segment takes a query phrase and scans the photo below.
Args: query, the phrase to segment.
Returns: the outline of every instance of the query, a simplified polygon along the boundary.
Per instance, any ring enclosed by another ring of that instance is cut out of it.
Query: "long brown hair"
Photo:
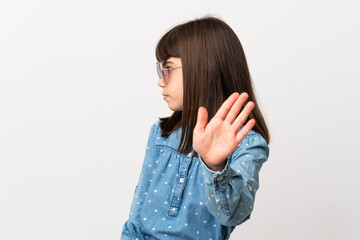
[[[246,59],[241,43],[237,36],[227,23],[220,19],[209,15],[178,25],[169,30],[159,41],[156,47],[156,57],[158,61],[162,62],[166,61],[169,57],[176,57],[181,58],[183,78],[183,111],[174,111],[170,117],[160,118],[161,137],[166,137],[176,130],[180,126],[182,127],[180,143],[178,147],[177,151],[186,154],[190,152],[192,148],[192,142],[193,130],[197,121],[197,115],[199,107],[202,106],[206,108],[208,113],[208,122],[213,118],[217,111],[226,99],[234,92],[242,93],[247,92],[249,97],[241,109],[241,111],[248,101],[253,101],[255,106],[245,123],[250,119],[254,118],[256,123],[252,130],[262,135],[269,145],[270,139],[269,133],[264,119],[256,100]]]

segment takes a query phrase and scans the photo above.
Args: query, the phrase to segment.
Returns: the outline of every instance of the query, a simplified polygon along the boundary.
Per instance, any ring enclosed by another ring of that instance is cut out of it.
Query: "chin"
[[[173,107],[169,106],[169,108],[173,111],[182,111],[182,107]]]

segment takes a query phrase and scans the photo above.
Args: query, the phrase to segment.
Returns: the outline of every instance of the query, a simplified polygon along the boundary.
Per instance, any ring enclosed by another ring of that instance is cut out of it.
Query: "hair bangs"
[[[167,60],[168,58],[173,57],[180,57],[179,50],[178,52],[179,42],[179,38],[176,36],[177,34],[176,28],[166,33],[159,41],[156,48],[155,55],[156,53],[156,58],[159,62],[163,62]]]

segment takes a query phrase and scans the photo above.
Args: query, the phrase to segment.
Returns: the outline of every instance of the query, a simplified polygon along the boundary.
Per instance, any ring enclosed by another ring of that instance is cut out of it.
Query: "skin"
[[[234,91],[225,101],[218,110],[214,117],[207,124],[208,118],[208,113],[205,107],[199,107],[198,112],[197,121],[193,133],[193,148],[200,156],[208,168],[214,171],[222,171],[226,165],[226,160],[236,149],[242,140],[253,127],[255,124],[255,119],[249,120],[239,132],[239,130],[255,106],[254,102],[249,101],[239,115],[237,116],[248,97],[246,92],[239,93]],[[163,88],[163,94],[169,95],[166,99],[170,109],[177,111],[182,110],[183,106],[183,78],[181,68],[175,69],[171,72],[168,81],[164,84],[160,78],[157,85]],[[180,58],[171,57],[167,60],[175,63],[166,65],[166,67],[175,67],[182,66]]]
[[[200,107],[198,111],[197,123],[196,123],[193,134],[193,148],[200,156],[204,161],[208,168],[214,171],[222,171],[226,165],[226,160],[236,149],[242,140],[253,127],[255,124],[255,119],[249,120],[239,132],[239,130],[246,120],[248,116],[253,109],[255,105],[252,101],[248,102],[241,113],[237,116],[242,106],[248,97],[248,95],[245,91],[241,95],[236,92],[229,96],[229,98],[224,102],[210,122],[207,123],[208,116],[207,111],[204,107]]]
[[[169,78],[166,83],[163,83],[162,79],[160,78],[157,84],[160,87],[164,89],[162,91],[163,95],[168,95],[165,99],[165,100],[168,104],[169,108],[174,111],[182,111],[183,107],[183,79],[182,68],[178,68],[172,70],[169,75]],[[164,68],[174,67],[178,67],[182,66],[181,59],[182,58],[177,58],[171,57],[166,61],[170,62],[166,64],[165,63]],[[172,63],[170,63],[171,60]]]

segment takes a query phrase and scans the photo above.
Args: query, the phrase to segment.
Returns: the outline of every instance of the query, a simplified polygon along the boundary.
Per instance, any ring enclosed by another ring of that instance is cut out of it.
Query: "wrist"
[[[216,165],[210,164],[203,158],[202,157],[203,161],[208,168],[213,171],[219,171],[221,172],[225,167],[227,163],[227,159],[226,159],[220,164]]]

